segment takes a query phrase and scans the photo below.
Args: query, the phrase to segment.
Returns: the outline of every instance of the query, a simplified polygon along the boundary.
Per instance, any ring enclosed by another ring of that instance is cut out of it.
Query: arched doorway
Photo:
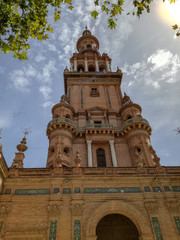
[[[96,230],[96,232],[97,240],[138,240],[139,238],[139,234],[137,229],[134,223],[127,217],[123,215],[119,214],[108,214],[101,219],[97,225]]]

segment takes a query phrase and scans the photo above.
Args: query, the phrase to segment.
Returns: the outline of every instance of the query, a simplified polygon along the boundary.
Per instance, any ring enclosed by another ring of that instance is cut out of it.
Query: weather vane
[[[23,131],[24,135],[25,138],[27,134],[28,135],[30,132],[31,134],[31,127],[27,128],[26,127]]]

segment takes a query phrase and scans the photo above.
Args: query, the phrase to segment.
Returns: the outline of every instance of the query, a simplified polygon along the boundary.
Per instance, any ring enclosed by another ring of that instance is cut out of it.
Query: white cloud
[[[46,59],[45,56],[44,57],[41,53],[39,54],[35,57],[35,61],[38,63],[45,60]]]
[[[48,44],[48,47],[50,51],[52,51],[56,52],[57,50],[56,46],[52,44]]]
[[[171,61],[173,58],[173,54],[169,51],[163,49],[159,49],[147,59],[147,62],[153,65],[151,68],[151,71],[155,71],[159,69],[162,70],[168,66],[171,62]]]
[[[165,83],[172,84],[180,80],[178,76],[180,73],[180,59],[177,54],[174,54],[164,49],[158,49],[158,50],[150,55],[147,59],[147,60],[144,59],[140,62],[134,63],[136,64],[128,65],[127,63],[122,67],[122,71],[128,75],[133,75],[133,77],[136,81],[136,83],[140,82],[144,82],[146,85],[150,85],[154,87],[156,89],[160,89],[161,85]],[[128,85],[129,87],[133,85],[135,83],[131,80]]]
[[[15,88],[15,89],[23,92],[27,92],[30,91],[30,86],[32,82],[32,78],[34,78],[36,76],[37,72],[35,68],[31,65],[30,64],[28,65],[22,69],[16,69],[9,74],[11,81],[11,86]]]
[[[43,96],[45,100],[48,100],[50,98],[50,94],[52,91],[51,87],[47,86],[41,86],[39,87],[39,91]]]
[[[51,84],[52,80],[51,75],[52,73],[56,73],[57,71],[56,64],[55,60],[49,60],[48,63],[43,66],[42,71],[43,72],[39,72],[37,75],[37,77],[40,82],[47,83]]]
[[[53,106],[53,103],[51,101],[47,101],[43,103],[42,106],[44,108],[49,108]]]
[[[36,76],[37,72],[33,66],[29,65],[25,70],[25,71],[24,73],[26,77],[32,77]]]
[[[20,91],[25,92],[29,91],[29,87],[31,83],[31,80],[26,77],[25,75],[25,71],[18,69],[20,70],[14,70],[11,74],[10,72],[10,77],[12,85],[11,86],[15,88],[15,89]]]

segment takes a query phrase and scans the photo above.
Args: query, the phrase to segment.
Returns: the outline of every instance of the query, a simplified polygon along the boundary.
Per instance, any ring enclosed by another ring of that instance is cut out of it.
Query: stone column
[[[110,61],[106,60],[106,68],[109,73],[110,71],[110,69],[109,62]]]
[[[96,72],[99,72],[99,67],[97,59],[95,62],[96,66]]]
[[[85,72],[88,72],[88,63],[86,59],[85,60]]]
[[[77,60],[74,60],[74,71],[77,72]]]
[[[88,167],[92,167],[92,150],[91,146],[92,140],[87,140],[88,152]]]
[[[117,167],[117,161],[114,147],[114,140],[109,140],[110,147],[111,151],[111,155],[112,159],[113,167]]]

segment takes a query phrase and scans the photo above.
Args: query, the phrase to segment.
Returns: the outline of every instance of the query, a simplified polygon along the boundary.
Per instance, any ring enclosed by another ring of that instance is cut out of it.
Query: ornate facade
[[[27,149],[25,136],[17,147],[17,152],[10,168],[8,168],[4,159],[1,146],[0,153],[1,192],[0,199],[0,238],[6,240],[14,239],[45,240],[122,240],[173,240],[180,239],[180,167],[165,167],[160,165],[160,161],[150,142],[151,128],[147,120],[143,118],[141,107],[132,101],[129,96],[121,92],[122,71],[118,68],[116,72],[111,71],[111,60],[108,54],[99,54],[99,42],[87,28],[77,42],[77,49],[78,53],[74,53],[70,61],[70,71],[67,67],[64,71],[64,80],[65,94],[61,98],[60,102],[52,107],[52,118],[47,127],[47,134],[49,141],[49,145],[46,168],[23,168],[24,153]]]

